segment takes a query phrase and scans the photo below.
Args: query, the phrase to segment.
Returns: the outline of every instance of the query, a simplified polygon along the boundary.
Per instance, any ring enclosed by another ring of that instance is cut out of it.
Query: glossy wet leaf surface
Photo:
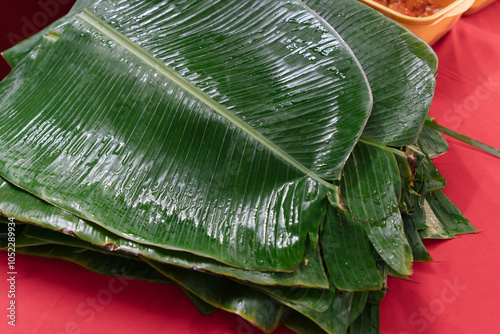
[[[420,238],[447,238],[476,231],[441,191],[446,182],[429,159],[447,151],[446,141],[433,129],[421,126],[433,95],[437,60],[431,49],[403,28],[354,0],[261,1],[79,0],[71,12],[40,33],[3,53],[15,70],[0,84],[0,131],[0,156],[0,195],[0,212],[16,219],[20,249],[28,253],[66,259],[105,274],[121,269],[126,276],[154,280],[178,283],[203,314],[219,308],[238,314],[266,332],[272,332],[281,322],[299,333],[378,333],[378,305],[385,295],[387,275],[408,279],[412,260],[431,260]],[[3,246],[6,234],[0,230]]]
[[[412,144],[416,140],[430,106],[434,91],[437,68],[437,57],[429,46],[419,40],[410,32],[398,24],[376,11],[368,9],[366,5],[354,0],[305,0],[306,3],[336,29],[353,51],[363,68],[370,84],[374,102],[373,109],[367,124],[363,132],[363,136],[389,145],[399,146]]]
[[[155,247],[150,247],[119,237],[96,225],[81,219],[47,203],[42,201],[30,194],[15,187],[0,179],[0,208],[4,213],[23,221],[29,222],[52,230],[70,233],[80,239],[101,247],[131,254],[137,254],[157,261],[171,264],[186,268],[193,268],[260,284],[275,285],[298,285],[323,288],[328,288],[328,281],[322,265],[319,249],[313,250],[309,245],[306,255],[308,262],[307,266],[303,264],[294,273],[278,273],[251,271],[225,265],[210,259],[183,252],[171,251]]]
[[[427,126],[424,126],[421,132],[417,143],[421,150],[427,155],[431,158],[434,158],[443,154],[447,152],[449,148],[449,146],[445,139],[441,133]]]
[[[282,38],[297,38],[296,28],[303,25],[302,34],[312,30],[311,43],[334,47],[335,54],[308,59],[290,52],[285,45],[277,40],[258,49],[259,40],[251,42],[255,55],[252,62],[242,50],[225,49],[223,43],[206,45],[222,57],[231,54],[239,66],[226,62],[226,67],[211,66],[190,47],[198,35],[193,31],[165,51],[158,42],[146,39],[136,44],[89,14],[81,14],[74,23],[67,25],[56,43],[31,70],[14,96],[4,100],[3,113],[11,121],[4,125],[12,130],[0,139],[1,144],[10,146],[10,152],[3,152],[0,171],[7,179],[53,204],[94,222],[119,235],[138,242],[170,249],[187,251],[232,265],[257,270],[293,271],[303,259],[305,240],[309,234],[313,237],[323,220],[321,212],[327,194],[336,190],[313,174],[336,178],[367,116],[371,100],[363,73],[348,50],[332,32],[317,29],[322,25],[299,3],[283,6],[285,17],[270,22],[261,17],[262,39],[277,26],[284,32]],[[222,6],[204,1],[182,8],[183,15],[207,15],[207,11],[241,10],[247,3],[233,3]],[[259,28],[236,21],[230,32],[233,47],[245,41],[238,38]],[[251,76],[257,85],[243,94],[234,92],[232,81],[240,83]],[[156,33],[179,35],[178,31],[163,28],[170,25],[158,18],[158,27],[147,27],[151,37]],[[330,61],[346,64],[342,76],[326,71]],[[227,27],[220,31],[201,26],[211,38],[225,40]],[[125,35],[130,34],[127,12],[122,12],[122,24],[115,23]],[[296,92],[296,84],[301,88],[300,98],[283,105],[280,99]],[[284,90],[277,89],[262,95],[260,86],[282,85]],[[286,75],[301,65],[310,69],[306,74]],[[254,10],[256,15],[278,4],[271,2]],[[140,2],[134,12],[148,14],[149,7]],[[283,72],[273,66],[277,56],[283,61]],[[349,95],[338,95],[332,87],[350,90]],[[260,103],[272,109],[261,109],[252,94],[258,94]],[[59,97],[63,94],[78,97],[70,102]],[[30,99],[14,98],[29,91]],[[295,135],[298,127],[305,135],[299,138]],[[42,70],[50,69],[51,76],[42,75]],[[67,59],[62,66],[58,60],[62,55]],[[182,66],[176,66],[176,57],[183,60]],[[67,114],[73,115],[73,122],[63,118]],[[195,230],[197,238],[186,238]],[[105,20],[113,11],[102,13]],[[309,102],[313,97],[317,103],[313,107]],[[141,34],[135,23],[134,34]],[[321,86],[330,87],[326,95]],[[204,67],[213,72],[202,73]],[[129,114],[129,107],[137,111]]]
[[[325,263],[335,285],[339,289],[347,291],[368,290],[376,290],[382,288],[382,278],[379,274],[376,264],[376,260],[372,255],[372,251],[365,224],[359,220],[353,219],[351,213],[333,208],[329,208],[326,222],[322,235],[322,249],[325,259]]]
[[[349,209],[353,218],[363,224],[371,242],[381,257],[395,270],[405,275],[411,274],[411,267],[412,255],[410,246],[404,234],[403,221],[399,211],[396,193],[401,187],[397,163],[392,153],[370,145],[359,143],[351,155],[344,169],[342,183],[340,188],[346,205]]]

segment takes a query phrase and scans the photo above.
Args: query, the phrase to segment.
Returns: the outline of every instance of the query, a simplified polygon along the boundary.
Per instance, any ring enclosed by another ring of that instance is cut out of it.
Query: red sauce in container
[[[432,0],[373,0],[376,2],[383,5],[388,7],[402,14],[413,17],[424,17],[432,15],[442,9],[443,7],[436,3]]]

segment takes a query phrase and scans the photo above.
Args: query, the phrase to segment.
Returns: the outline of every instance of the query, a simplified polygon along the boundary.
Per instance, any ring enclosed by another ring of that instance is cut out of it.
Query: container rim
[[[424,25],[432,25],[437,23],[443,19],[447,17],[459,15],[463,13],[469,9],[473,4],[475,0],[456,0],[451,3],[439,11],[429,16],[425,17],[413,17],[405,15],[372,0],[359,0],[364,3],[395,20],[400,23],[403,23],[407,25],[421,26]]]

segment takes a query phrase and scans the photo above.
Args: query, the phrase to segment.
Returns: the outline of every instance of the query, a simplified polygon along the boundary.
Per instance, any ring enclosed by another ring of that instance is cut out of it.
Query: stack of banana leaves
[[[2,53],[14,70],[0,83],[0,200],[2,248],[8,245],[8,221],[16,222],[16,252],[72,261],[95,272],[179,285],[204,314],[220,309],[237,314],[268,334],[283,324],[298,333],[378,333],[379,304],[384,297],[388,275],[403,278],[412,274],[412,261],[432,260],[421,239],[432,238],[444,239],[476,231],[442,191],[446,183],[430,159],[447,151],[447,141],[425,120],[434,94],[437,58],[429,46],[399,25],[355,0],[78,0],[70,13],[34,36]]]

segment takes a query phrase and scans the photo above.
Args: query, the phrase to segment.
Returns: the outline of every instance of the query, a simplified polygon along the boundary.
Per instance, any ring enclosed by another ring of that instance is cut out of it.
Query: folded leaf
[[[349,212],[339,210],[329,207],[327,217],[321,239],[322,251],[325,259],[325,263],[333,282],[338,289],[347,291],[370,290],[378,290],[382,288],[383,280],[376,265],[375,259],[372,255],[371,247],[365,225],[361,221],[354,219]]]
[[[401,188],[398,166],[392,153],[374,146],[362,143],[358,143],[351,155],[344,169],[341,187],[341,194],[354,219],[364,224],[368,237],[382,259],[395,270],[404,275],[411,275],[411,265],[412,257],[411,248],[405,236],[402,218],[400,213],[396,194]]]
[[[422,242],[421,238],[418,231],[413,223],[413,220],[407,215],[403,215],[404,226],[405,234],[410,245],[412,249],[413,258],[415,261],[424,262],[433,261],[431,256]]]
[[[426,195],[426,199],[431,209],[443,226],[447,232],[453,235],[458,235],[479,232],[470,223],[467,219],[446,195],[441,191],[436,191]]]
[[[425,199],[423,208],[425,213],[425,220],[427,228],[419,230],[419,234],[422,239],[450,239],[455,237],[453,234],[446,230],[446,229],[430,207],[428,201]]]
[[[363,312],[356,320],[349,329],[349,334],[379,334],[379,304],[367,304]]]

